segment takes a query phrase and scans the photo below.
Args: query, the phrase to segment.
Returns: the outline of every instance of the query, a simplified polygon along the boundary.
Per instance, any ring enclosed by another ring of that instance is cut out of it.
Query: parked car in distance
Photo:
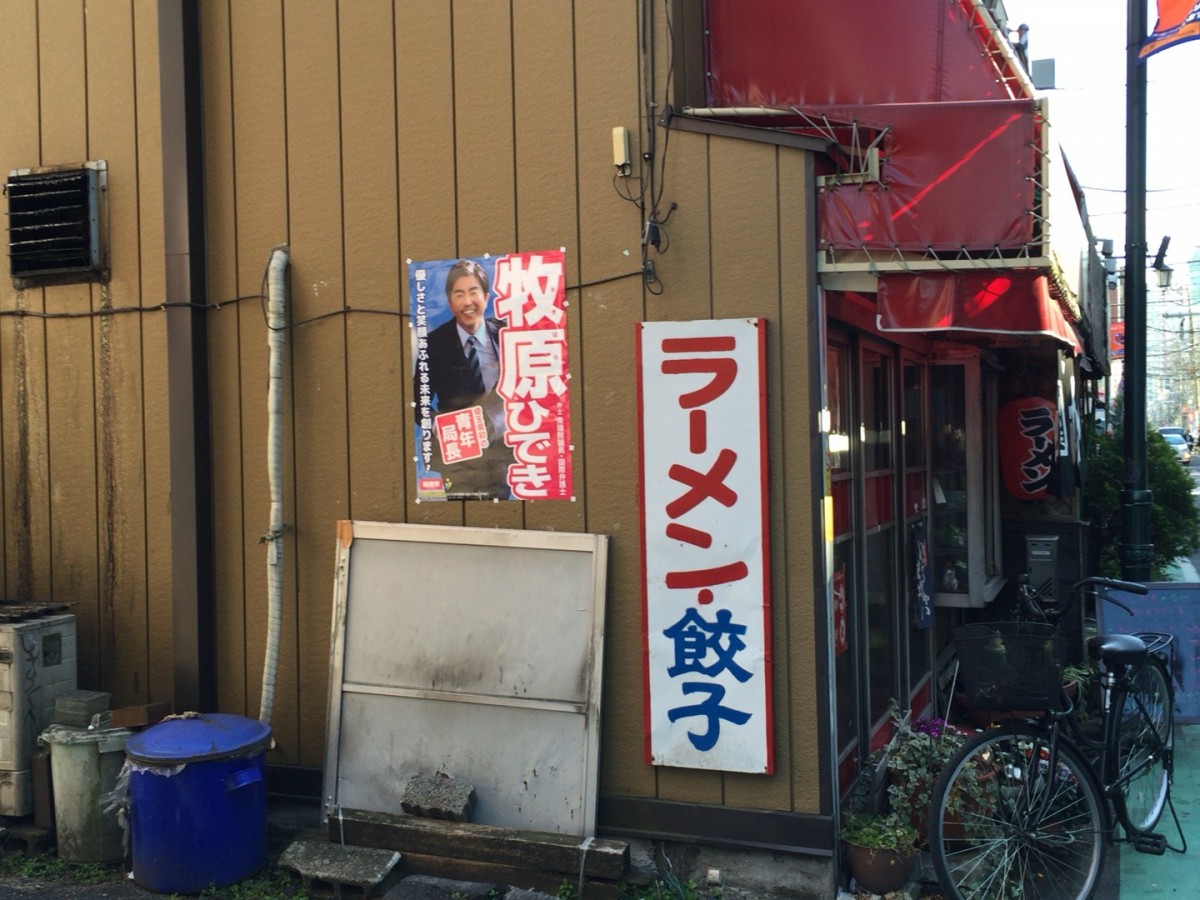
[[[1185,466],[1190,465],[1192,454],[1185,437],[1181,434],[1173,433],[1164,433],[1163,436],[1169,445],[1174,449],[1179,460]]]
[[[1193,437],[1182,426],[1161,426],[1157,429],[1159,433],[1165,436],[1169,434],[1176,434],[1182,436],[1188,445],[1189,449],[1193,449]]]

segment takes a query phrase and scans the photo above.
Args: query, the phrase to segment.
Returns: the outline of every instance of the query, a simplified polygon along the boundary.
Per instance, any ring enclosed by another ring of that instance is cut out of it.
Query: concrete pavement
[[[1120,845],[1118,851],[1120,879],[1119,892],[1111,900],[1140,900],[1144,898],[1200,896],[1200,725],[1186,724],[1176,726],[1175,747],[1175,772],[1171,795],[1188,848],[1186,854],[1168,851],[1161,857],[1138,853],[1126,845]],[[1192,557],[1178,559],[1168,576],[1171,581],[1200,585],[1200,553]],[[1179,846],[1181,842],[1168,809],[1158,827],[1172,846]]]
[[[1143,898],[1194,897],[1200,894],[1200,724],[1177,725],[1175,744],[1175,774],[1171,795],[1188,847],[1186,854],[1168,850],[1162,857],[1139,853],[1127,845],[1119,845],[1120,885],[1118,897],[1122,900],[1139,900]],[[1166,836],[1170,845],[1180,847],[1180,839],[1168,809],[1156,829]]]

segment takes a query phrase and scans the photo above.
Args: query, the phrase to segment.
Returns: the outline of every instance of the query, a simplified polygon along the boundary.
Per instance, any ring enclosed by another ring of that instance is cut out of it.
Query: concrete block
[[[76,689],[62,692],[55,699],[52,723],[78,727],[88,727],[93,716],[108,709],[111,701],[111,693]]]
[[[448,775],[440,773],[432,776],[420,774],[411,776],[401,799],[402,808],[410,815],[468,823],[476,802],[476,793],[472,785]]]
[[[295,841],[284,851],[279,860],[279,866],[297,873],[310,890],[329,887],[340,897],[343,886],[357,888],[365,896],[390,886],[393,874],[401,858],[399,852],[301,839]]]
[[[48,852],[55,845],[55,832],[49,829],[39,827],[31,824],[9,822],[6,829],[5,844],[6,849],[9,845],[19,846],[26,857],[34,857]]]

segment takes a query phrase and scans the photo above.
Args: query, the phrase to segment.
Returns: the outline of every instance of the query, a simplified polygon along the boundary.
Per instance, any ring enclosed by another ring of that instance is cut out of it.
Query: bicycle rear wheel
[[[1114,802],[1118,816],[1128,836],[1153,830],[1164,810],[1170,778],[1173,702],[1170,682],[1161,664],[1151,658],[1131,675],[1127,688],[1117,690],[1114,694],[1107,746],[1114,762],[1111,774],[1117,786]]]
[[[944,769],[933,792],[930,814],[930,850],[942,889],[955,900],[1022,897],[1061,900],[1087,897],[1097,884],[1103,863],[1105,833],[1101,797],[1084,758],[1064,741],[1059,741],[1055,772],[1050,772],[1050,734],[1019,726],[1007,726],[986,731],[970,739]]]

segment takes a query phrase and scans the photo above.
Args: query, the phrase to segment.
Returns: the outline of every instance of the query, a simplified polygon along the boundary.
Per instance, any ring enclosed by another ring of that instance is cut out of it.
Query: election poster
[[[410,309],[413,344],[413,403],[417,501],[571,499],[572,479],[564,253],[560,250],[409,262]]]

